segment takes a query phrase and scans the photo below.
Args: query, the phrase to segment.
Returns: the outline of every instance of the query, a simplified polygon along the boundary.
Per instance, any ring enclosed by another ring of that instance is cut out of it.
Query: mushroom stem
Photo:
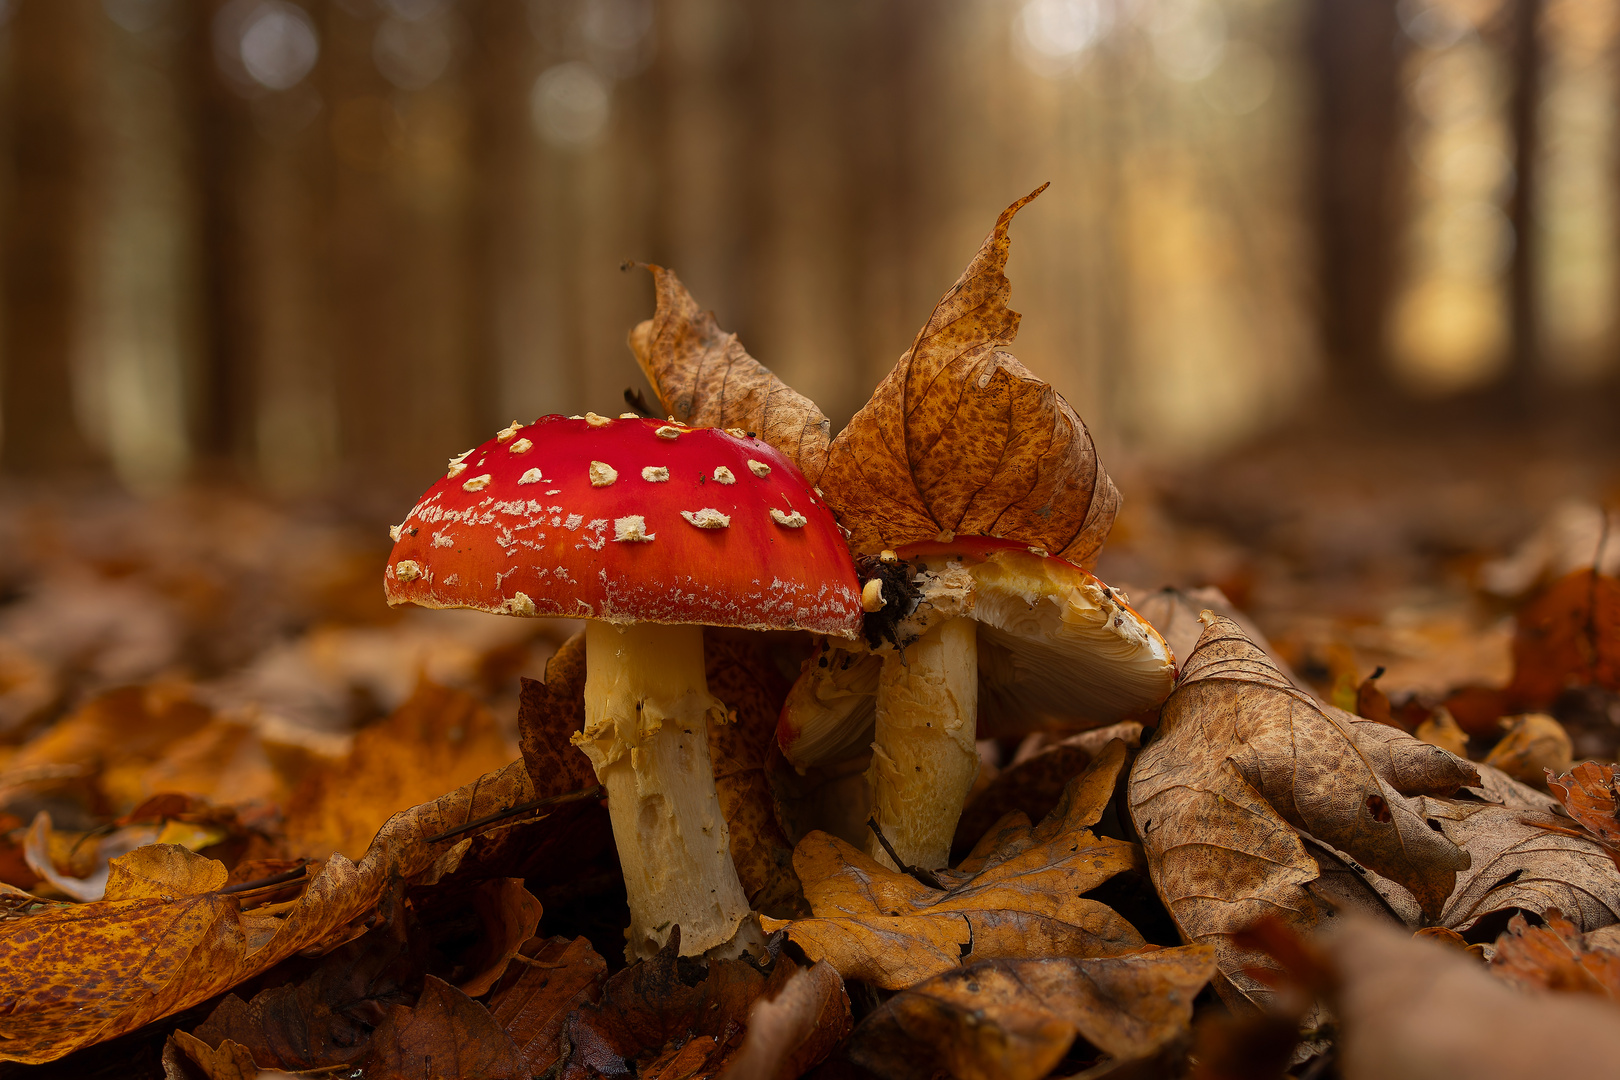
[[[625,955],[632,960],[656,955],[674,925],[681,926],[681,954],[696,955],[730,942],[750,909],[730,856],[728,828],[717,799],[707,739],[707,721],[725,722],[725,708],[707,690],[701,626],[641,623],[623,627],[592,619],[586,629],[585,727],[572,738],[589,757],[605,790],[631,914]]]
[[[902,861],[917,867],[935,870],[946,866],[957,822],[980,764],[975,747],[978,675],[976,629],[974,619],[953,616],[935,625],[901,654],[885,654],[877,692],[874,755],[867,775],[878,824]],[[867,848],[879,862],[898,870],[874,837]]]

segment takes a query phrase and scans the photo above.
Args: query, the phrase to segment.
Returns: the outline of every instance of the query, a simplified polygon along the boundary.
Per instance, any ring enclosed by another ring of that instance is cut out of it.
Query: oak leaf
[[[790,458],[813,486],[818,482],[825,467],[827,448],[831,437],[829,421],[814,403],[791,388],[747,353],[734,334],[721,330],[712,312],[702,311],[673,272],[655,265],[648,265],[655,278],[656,306],[654,317],[637,325],[630,334],[630,347],[668,415],[693,427],[734,428],[752,432]]]
[[[1312,928],[1323,912],[1308,888],[1321,875],[1300,834],[1308,834],[1410,890],[1429,917],[1438,917],[1469,857],[1459,846],[1429,826],[1411,795],[1451,793],[1478,778],[1473,766],[1398,730],[1323,705],[1295,687],[1233,621],[1212,614],[1163,712],[1157,737],[1136,758],[1129,785],[1130,811],[1146,851],[1151,878],[1185,941],[1212,943],[1221,967],[1216,986],[1228,1003],[1269,997],[1267,988],[1245,969],[1268,964],[1266,958],[1234,943],[1232,934],[1272,913],[1300,932]]]
[[[1051,1071],[1079,1036],[1120,1063],[1141,1060],[1188,1033],[1195,996],[1216,972],[1214,953],[1209,946],[1193,945],[1116,957],[981,961],[939,975],[895,995],[862,1022],[852,1037],[848,1056],[867,1069],[894,1080],[926,1080],[945,1071],[959,1080],[1037,1080]]]
[[[1512,649],[1513,677],[1507,688],[1467,687],[1452,695],[1445,703],[1463,728],[1476,736],[1493,735],[1500,716],[1551,708],[1566,689],[1587,685],[1620,692],[1620,579],[1588,569],[1567,574],[1538,593],[1518,612]]]
[[[937,304],[923,328],[872,397],[831,444],[819,483],[858,551],[872,553],[938,537],[941,533],[993,536],[1030,543],[1086,567],[1096,559],[1119,507],[1119,494],[1101,466],[1089,432],[1068,403],[1003,349],[1015,339],[1021,315],[1006,306],[1011,289],[1004,272],[1010,246],[1008,230],[1015,213],[1044,190],[1044,186],[1005,209],[967,268]]]
[[[1142,865],[1135,845],[1095,835],[1088,828],[1100,819],[1125,758],[1124,744],[1118,741],[1109,745],[1083,774],[1070,782],[1060,805],[1034,830],[1020,813],[992,831],[954,874],[939,875],[948,889],[936,889],[889,869],[842,840],[818,831],[804,837],[793,857],[814,917],[790,922],[762,920],[768,931],[780,928],[813,960],[830,962],[845,979],[860,979],[884,989],[898,989],[980,959],[1017,959],[1032,956],[1092,957],[1123,954],[1143,947],[1144,941],[1132,925],[1101,902],[1082,895],[1118,874]]]
[[[153,898],[103,901],[52,909],[0,924],[0,1060],[42,1063],[118,1035],[222,993],[298,952],[325,952],[357,937],[390,882],[407,881],[443,870],[445,854],[466,844],[452,838],[427,842],[447,830],[535,798],[525,767],[515,762],[439,798],[394,815],[378,833],[358,865],[339,854],[328,859],[296,900],[245,910],[238,896],[217,891],[168,901]]]

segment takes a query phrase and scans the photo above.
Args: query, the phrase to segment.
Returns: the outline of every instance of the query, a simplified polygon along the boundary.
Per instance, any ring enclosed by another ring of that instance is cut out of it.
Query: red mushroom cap
[[[511,428],[457,459],[394,531],[396,543],[384,576],[388,603],[474,608],[495,613],[804,630],[854,637],[862,622],[860,590],[850,553],[830,511],[784,455],[758,439],[642,418],[610,420],[593,414],[583,418],[547,417]]]

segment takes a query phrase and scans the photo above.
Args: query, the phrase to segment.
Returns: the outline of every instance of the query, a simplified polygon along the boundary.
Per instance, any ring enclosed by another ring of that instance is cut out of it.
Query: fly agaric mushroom
[[[396,543],[384,576],[388,602],[523,615],[586,618],[586,726],[572,738],[590,758],[605,789],[631,910],[627,956],[652,956],[679,924],[682,954],[696,955],[731,942],[749,909],[729,853],[729,837],[713,781],[705,723],[726,721],[726,708],[707,691],[701,626],[805,630],[854,637],[862,618],[855,567],[831,513],[784,455],[750,435],[629,417],[613,420],[590,414],[579,419],[547,416],[526,427],[517,423],[460,457],[393,531]]]
[[[827,642],[806,662],[781,714],[777,737],[787,759],[800,770],[846,757],[872,733],[873,757],[867,776],[876,821],[904,863],[927,869],[945,867],[955,828],[978,767],[975,738],[1021,734],[1046,725],[1105,725],[1161,704],[1174,686],[1174,661],[1165,642],[1117,593],[1080,567],[1019,542],[985,537],[967,537],[911,545],[881,557],[892,569],[865,583],[866,608],[887,617],[892,643],[849,644]],[[874,858],[890,863],[875,835],[868,846]]]

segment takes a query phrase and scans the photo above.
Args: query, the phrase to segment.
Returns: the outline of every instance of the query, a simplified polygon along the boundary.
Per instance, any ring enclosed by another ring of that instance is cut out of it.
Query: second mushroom
[[[979,767],[975,739],[1027,733],[1044,728],[1101,726],[1156,707],[1168,696],[1175,679],[1174,659],[1162,637],[1117,593],[1080,567],[1022,543],[986,537],[964,537],[909,546],[883,555],[879,570],[863,590],[870,619],[867,645],[828,640],[806,664],[782,711],[777,737],[788,761],[800,769],[849,757],[869,740],[873,754],[866,779],[875,820],[903,863],[931,870],[946,866],[958,819]],[[874,835],[868,851],[885,865],[893,863]]]

